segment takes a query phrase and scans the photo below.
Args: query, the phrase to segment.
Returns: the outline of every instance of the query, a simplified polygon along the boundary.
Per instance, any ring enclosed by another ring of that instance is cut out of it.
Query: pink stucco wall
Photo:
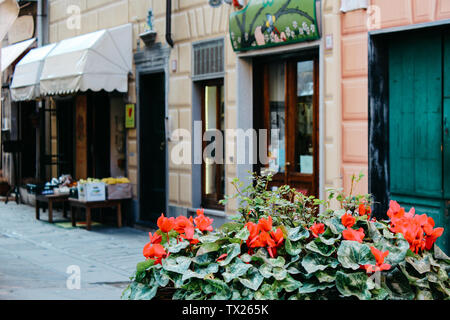
[[[342,70],[341,74],[342,88],[342,167],[343,183],[344,189],[348,192],[350,188],[351,175],[363,171],[366,176],[357,187],[357,192],[364,193],[368,192],[368,58],[368,31],[367,23],[368,17],[367,10],[357,10],[341,14],[341,44]],[[371,0],[369,5],[378,6],[380,15],[379,28],[387,28],[434,21],[437,20],[450,19],[450,0]]]

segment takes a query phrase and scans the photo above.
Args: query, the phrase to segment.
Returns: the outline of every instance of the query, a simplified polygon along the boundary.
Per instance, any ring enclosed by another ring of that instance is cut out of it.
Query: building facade
[[[126,174],[132,182],[134,198],[129,209],[130,221],[151,225],[163,211],[173,216],[191,214],[201,207],[219,223],[238,208],[235,200],[220,207],[218,199],[235,193],[233,178],[245,180],[251,171],[275,173],[272,187],[287,183],[306,193],[325,199],[329,188],[343,188],[348,193],[351,188],[351,175],[363,172],[365,176],[353,191],[357,193],[374,193],[376,212],[382,216],[390,199],[397,199],[406,206],[413,205],[423,211],[432,211],[436,220],[446,225],[448,171],[445,165],[447,157],[446,68],[447,28],[450,15],[450,2],[446,0],[357,1],[311,0],[246,1],[241,9],[225,3],[214,7],[207,0],[117,0],[111,1],[53,0],[48,2],[49,43],[57,43],[95,32],[128,26],[132,28],[131,44],[132,56],[127,88],[118,93],[76,93],[73,102],[66,95],[46,97],[50,111],[46,117],[51,129],[46,134],[47,154],[57,155],[67,146],[72,132],[78,137],[82,127],[72,122],[73,118],[90,119],[83,138],[62,153],[72,154],[73,166],[61,169],[62,162],[46,170],[49,177],[75,169],[77,177]],[[437,105],[434,112],[419,108],[411,114],[402,98],[410,95],[410,101],[421,101],[422,106]],[[412,140],[408,133],[417,129],[413,126],[394,127],[394,123],[406,120],[425,122]],[[419,47],[434,48],[436,65],[426,65],[424,57],[430,53],[420,53]],[[135,123],[125,129],[122,125],[125,109],[135,113]],[[203,159],[202,150],[221,140],[224,146]],[[404,71],[412,68],[402,64],[411,56],[411,65],[424,65],[413,75]],[[103,121],[102,127],[108,127],[109,134],[95,133],[95,121]],[[256,155],[250,152],[252,130],[257,130]],[[404,78],[418,82],[428,79],[412,92]],[[260,141],[267,142],[267,159],[260,159]],[[72,114],[63,115],[64,105],[72,105]],[[81,99],[86,106],[80,114],[77,99]],[[270,136],[262,137],[258,132],[268,128]],[[89,156],[90,148],[97,148],[96,157]],[[430,101],[431,96],[443,96],[442,100]],[[228,137],[227,130],[242,130]],[[411,39],[401,43],[396,37]],[[279,135],[272,140],[271,130]],[[109,169],[101,172],[106,162]],[[72,131],[63,130],[71,125]]]

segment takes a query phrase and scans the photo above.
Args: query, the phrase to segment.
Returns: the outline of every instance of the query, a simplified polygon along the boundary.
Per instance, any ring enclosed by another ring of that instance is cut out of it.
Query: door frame
[[[165,127],[165,169],[165,213],[167,216],[168,210],[168,198],[169,188],[168,181],[169,183],[168,142],[167,126],[168,112],[168,74],[166,68],[154,68],[154,69],[136,72],[136,88],[138,94],[136,100],[136,127],[137,155],[136,153],[137,161],[137,205],[138,209],[135,217],[136,223],[146,226],[156,227],[156,223],[150,221],[142,220],[141,215],[140,204],[143,199],[142,190],[142,178],[140,174],[142,165],[144,165],[141,160],[141,151],[143,142],[141,138],[142,131],[141,130],[141,114],[143,106],[141,106],[140,92],[141,86],[141,81],[142,77],[150,76],[158,74],[163,74],[165,85],[165,108],[164,112],[165,118],[164,117]]]
[[[205,94],[204,90],[207,86],[222,87],[222,92],[216,91],[216,111],[219,111],[220,107],[220,95],[225,93],[224,80],[223,78],[217,78],[213,79],[199,81],[197,82],[201,89],[201,108],[202,130],[202,138],[205,132],[206,119],[205,118]],[[218,202],[222,200],[225,195],[225,190],[220,190],[223,192],[216,195],[218,199],[214,199],[206,197],[205,189],[206,183],[205,184],[206,175],[206,171],[205,162],[202,158],[201,171],[201,207],[208,209],[224,211],[225,207]],[[221,166],[224,171],[224,177],[225,175],[225,145],[223,145],[223,164],[215,164]],[[202,153],[206,148],[207,142],[202,139]],[[216,117],[216,128],[218,125],[220,120],[220,116],[217,112]],[[216,176],[216,187],[218,186],[217,175]],[[224,114],[226,107],[224,104]],[[225,99],[224,102],[225,105]]]
[[[416,31],[440,32],[446,29],[450,24],[448,20],[441,21],[370,31],[368,34],[368,138],[369,151],[368,158],[368,170],[369,174],[368,179],[369,193],[373,195],[374,199],[373,209],[374,215],[378,218],[387,218],[388,203],[391,198],[389,170],[389,59],[388,52],[389,48],[387,40],[392,36],[401,33],[408,33]]]
[[[322,126],[323,122],[322,109],[322,72],[321,57],[322,53],[320,49],[312,48],[313,49],[293,53],[286,55],[269,56],[255,61],[257,66],[261,67],[262,71],[257,71],[262,75],[263,95],[258,97],[254,87],[253,90],[254,97],[253,104],[254,128],[268,128],[270,119],[268,118],[269,106],[268,88],[269,84],[268,73],[267,67],[270,62],[282,59],[285,70],[285,141],[285,162],[289,163],[294,156],[293,151],[293,141],[296,142],[291,137],[295,130],[293,126],[294,122],[294,108],[296,96],[291,93],[296,91],[297,81],[296,72],[294,72],[294,68],[298,62],[305,61],[313,61],[314,65],[314,90],[313,105],[315,106],[313,120],[313,138],[314,152],[313,175],[297,173],[292,180],[288,178],[289,170],[286,165],[285,173],[277,173],[274,178],[275,185],[289,184],[289,180],[307,184],[311,184],[311,190],[318,199],[323,195],[321,189],[323,173],[322,172],[323,148]],[[262,167],[259,163],[252,170],[259,172]],[[262,106],[263,115],[258,118],[256,116]],[[253,78],[259,76],[254,73]]]
[[[169,136],[168,131],[168,102],[169,80],[170,73],[168,61],[170,56],[170,47],[164,46],[160,43],[155,43],[149,47],[139,50],[134,54],[135,70],[134,76],[136,89],[136,97],[134,101],[129,98],[128,103],[135,103],[136,107],[136,133],[137,147],[136,151],[137,163],[137,171],[140,172],[141,164],[139,158],[141,148],[139,143],[140,131],[140,113],[141,109],[140,98],[141,86],[140,82],[141,76],[156,73],[163,73],[165,81],[165,108],[166,144],[166,158],[165,162],[166,170],[165,174],[166,184],[166,215],[169,214],[168,207],[169,209],[169,176],[168,149],[167,145]],[[137,178],[137,188],[136,195],[131,202],[131,207],[129,211],[133,213],[131,224],[137,223],[144,226],[155,228],[155,224],[146,221],[140,220],[140,207],[141,195],[140,188],[142,181],[138,173]],[[126,160],[127,175],[129,171],[128,155]],[[126,132],[127,141],[128,143],[128,135]]]

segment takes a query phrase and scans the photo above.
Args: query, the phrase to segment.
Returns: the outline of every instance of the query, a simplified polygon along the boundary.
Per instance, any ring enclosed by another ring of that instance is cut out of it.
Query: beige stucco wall
[[[324,167],[322,168],[324,175],[324,191],[328,189],[334,189],[342,187],[341,165],[342,161],[341,154],[341,121],[342,117],[341,104],[341,87],[340,83],[341,71],[340,61],[341,57],[340,30],[340,1],[332,0],[325,0],[322,7],[323,17],[323,30],[322,34],[323,48],[323,83],[324,87],[323,102],[323,115],[324,119],[323,126],[324,136],[323,147]],[[333,43],[332,49],[326,49],[324,44],[325,38],[331,36]],[[329,194],[323,192],[326,196]]]
[[[191,131],[192,103],[191,54],[193,42],[210,38],[225,37],[225,119],[227,128],[236,128],[235,68],[236,58],[227,37],[229,15],[232,9],[229,5],[223,5],[218,8],[211,8],[206,0],[172,0],[172,32],[175,45],[171,50],[170,65],[173,60],[177,60],[177,71],[172,71],[169,65],[170,72],[168,97],[170,129],[174,130],[180,127]],[[160,0],[49,0],[49,38],[51,43],[74,36],[129,23],[133,23],[133,49],[136,50],[139,34],[145,30],[148,10],[152,7],[154,15],[154,28],[157,33],[156,41],[165,44],[165,1]],[[192,207],[192,169],[190,165],[177,165],[169,160],[169,204],[188,208]],[[127,130],[127,148],[128,176],[133,184],[135,196],[136,192],[138,174],[137,169],[137,141],[136,130]],[[68,10],[69,6],[78,6],[80,14],[80,29],[70,29],[67,22],[70,17]],[[136,103],[136,89],[134,76],[129,83],[129,102]],[[226,165],[226,181],[230,181],[235,175],[235,165]],[[169,155],[173,145],[169,142]],[[53,145],[57,141],[52,135]],[[230,184],[225,187],[230,191]],[[234,208],[228,207],[228,212]]]

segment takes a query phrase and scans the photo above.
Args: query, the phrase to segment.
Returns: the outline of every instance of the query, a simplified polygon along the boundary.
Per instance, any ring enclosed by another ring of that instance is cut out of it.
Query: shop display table
[[[69,197],[68,193],[67,195],[37,195],[36,198],[35,205],[36,215],[36,219],[39,220],[40,218],[40,203],[43,202],[48,203],[48,221],[53,224],[53,203],[60,202],[64,203],[63,204],[63,209],[64,217],[67,217],[66,208],[66,203]]]
[[[76,210],[79,208],[84,208],[86,212],[86,229],[91,231],[91,209],[102,208],[117,208],[117,218],[118,228],[122,228],[122,201],[127,200],[127,199],[112,200],[98,201],[88,202],[73,198],[68,199],[71,208],[71,212],[72,226],[76,227]]]

